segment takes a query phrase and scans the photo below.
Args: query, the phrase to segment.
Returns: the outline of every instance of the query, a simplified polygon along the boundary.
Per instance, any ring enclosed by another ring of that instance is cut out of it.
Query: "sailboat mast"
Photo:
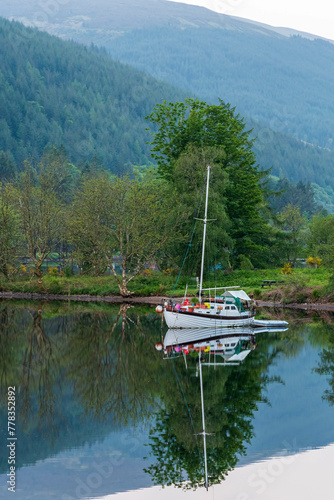
[[[205,423],[204,404],[203,385],[202,372],[202,368],[201,353],[199,353],[199,365],[200,377],[201,397],[202,417],[203,433],[202,431],[203,437],[204,456],[205,478],[205,486],[208,491],[208,478],[207,463],[206,436]]]
[[[201,304],[202,298],[203,275],[204,265],[205,246],[206,234],[207,215],[208,201],[209,186],[210,168],[211,168],[208,164],[207,169],[207,176],[206,197],[205,207],[204,224],[203,237],[202,252],[201,271],[200,278],[199,297],[199,301]]]

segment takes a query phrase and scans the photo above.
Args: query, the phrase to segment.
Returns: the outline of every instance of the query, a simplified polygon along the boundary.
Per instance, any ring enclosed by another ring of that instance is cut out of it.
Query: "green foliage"
[[[303,216],[301,215],[299,207],[295,205],[289,204],[280,211],[278,215],[278,219],[286,235],[286,245],[283,251],[285,251],[285,258],[294,266],[297,258],[301,256],[303,251],[303,245],[305,238],[303,231],[306,227],[307,222]]]
[[[42,268],[44,261],[51,253],[56,245],[61,239],[63,223],[63,205],[61,197],[58,174],[60,173],[52,169],[52,163],[49,164],[47,156],[44,156],[36,168],[31,163],[25,162],[25,169],[16,180],[15,184],[11,189],[11,194],[13,202],[19,215],[19,219],[25,246],[24,251],[24,256],[28,255],[34,267],[35,274],[38,279],[41,287]]]
[[[264,176],[256,164],[255,156],[251,149],[252,143],[246,130],[244,122],[231,106],[220,100],[218,105],[210,105],[202,101],[187,98],[184,103],[179,102],[157,105],[154,110],[147,118],[159,128],[154,134],[152,144],[152,156],[157,162],[159,174],[170,182],[182,182],[183,177],[175,180],[178,162],[191,151],[193,155],[194,147],[199,151],[204,151],[203,160],[207,161],[205,157],[208,149],[217,165],[225,175],[226,182],[217,188],[221,201],[226,200],[226,212],[230,221],[229,235],[233,243],[236,256],[243,254],[247,256],[255,263],[260,263],[265,244],[270,242],[268,236],[270,230],[263,216],[266,208],[264,190],[261,184]]]
[[[3,275],[7,280],[14,272],[14,268],[16,264],[22,242],[22,238],[20,232],[20,224],[18,211],[16,210],[11,193],[11,185],[3,185],[0,181],[0,275]]]
[[[244,255],[240,255],[239,257],[240,265],[240,269],[244,271],[249,271],[253,269],[254,267],[251,262],[249,258]]]
[[[269,183],[269,188],[278,194],[271,197],[271,201],[270,203],[275,213],[279,212],[287,206],[295,206],[299,208],[301,214],[306,214],[308,218],[309,218],[324,209],[315,202],[314,195],[314,190],[309,181],[307,182],[300,181],[295,184],[293,182],[289,182],[286,178],[275,181],[272,177]]]
[[[315,288],[312,292],[312,298],[315,300],[319,299],[321,295],[320,290],[316,288],[316,290]]]
[[[327,184],[326,186],[320,186],[316,183],[312,183],[312,188],[314,192],[314,198],[316,203],[321,206],[329,213],[334,213],[334,191],[332,186]],[[319,178],[319,182],[321,182],[321,178]]]
[[[282,37],[245,23],[241,29],[230,28],[225,23],[218,27],[218,17],[209,27],[201,17],[201,25],[172,25],[137,29],[108,40],[107,45],[112,55],[123,61],[188,90],[210,103],[217,103],[217,95],[234,105],[246,119],[248,127],[254,129],[254,136],[259,139],[254,145],[254,151],[260,165],[267,169],[273,166],[273,173],[295,182],[308,180],[324,188],[333,187],[332,167],[334,158],[332,137],[328,126],[333,120],[333,110],[330,106],[333,82],[333,44],[320,40],[309,40],[300,36]],[[333,196],[328,203],[333,206]],[[309,76],[316,74],[316,78]]]
[[[156,179],[149,173],[142,179],[131,179],[127,177],[110,179],[104,175],[97,178],[84,180],[75,198],[70,226],[70,240],[75,246],[77,257],[83,267],[92,272],[97,276],[101,274],[109,267],[119,285],[121,294],[126,296],[131,293],[127,288],[128,283],[143,271],[148,263],[153,264],[159,259],[159,254],[177,238],[181,217],[179,206],[174,201],[167,183]],[[121,276],[115,271],[115,252],[118,257],[118,263],[121,268]]]
[[[309,226],[308,249],[310,254],[319,256],[322,260],[322,263],[332,269],[334,268],[334,228],[334,215],[331,214],[327,216],[322,215],[314,216],[311,220]]]
[[[15,163],[12,158],[11,155],[3,151],[0,151],[0,180],[6,181],[7,182],[13,180],[16,174],[16,167]]]
[[[206,257],[206,265],[210,266],[213,262],[217,265],[225,265],[228,260],[228,254],[227,249],[233,247],[233,243],[228,233],[231,224],[226,211],[226,200],[222,194],[226,188],[228,181],[227,173],[220,168],[219,161],[225,155],[221,148],[205,147],[201,149],[190,143],[186,149],[175,162],[174,173],[170,183],[173,187],[173,194],[175,201],[180,207],[183,219],[182,230],[183,237],[173,239],[169,252],[170,256],[177,265],[181,266],[185,251],[185,242],[192,237],[191,246],[186,248],[188,252],[186,264],[187,275],[199,274],[202,249],[203,234],[201,224],[197,219],[203,217],[205,201],[204,195],[206,182],[207,165],[210,164],[210,180],[208,217],[214,220],[209,223],[209,229],[207,233],[205,259]]]

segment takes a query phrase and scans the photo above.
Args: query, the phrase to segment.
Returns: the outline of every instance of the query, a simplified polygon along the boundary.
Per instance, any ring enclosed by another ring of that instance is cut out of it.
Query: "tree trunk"
[[[123,279],[121,285],[119,282],[119,287],[121,296],[124,297],[129,297],[135,293],[130,291],[127,288],[127,284],[126,280]]]
[[[42,278],[43,275],[41,267],[42,266],[42,262],[38,262],[36,263],[35,264],[35,273],[37,278],[39,290],[40,292],[44,291],[44,286]]]

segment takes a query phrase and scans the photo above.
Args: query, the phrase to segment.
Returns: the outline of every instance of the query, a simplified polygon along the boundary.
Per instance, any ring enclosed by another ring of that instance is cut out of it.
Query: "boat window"
[[[234,343],[230,345],[233,347],[236,346],[236,343]]]
[[[225,309],[226,310],[230,310],[230,306],[226,306]]]
[[[231,309],[234,310],[237,308],[235,306],[231,306]]]
[[[229,344],[225,344],[225,347],[229,347]]]
[[[211,309],[214,309],[214,306],[211,306]]]

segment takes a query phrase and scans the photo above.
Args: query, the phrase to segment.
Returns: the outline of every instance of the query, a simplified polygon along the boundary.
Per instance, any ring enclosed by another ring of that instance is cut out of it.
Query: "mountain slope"
[[[141,164],[150,161],[148,122],[143,118],[151,112],[155,104],[163,99],[173,101],[182,100],[187,93],[157,81],[141,72],[113,61],[108,55],[57,39],[34,29],[27,29],[21,24],[0,20],[0,132],[0,153],[2,149],[20,165],[23,160],[30,157],[37,159],[43,152],[46,145],[63,143],[74,163],[83,163],[96,155],[113,173],[131,169],[130,163]],[[273,173],[294,181],[309,180],[326,189],[326,193],[317,187],[317,201],[324,203],[329,210],[333,211],[332,200],[334,182],[331,171],[334,160],[334,152],[299,141],[284,133],[274,131],[255,120],[247,119],[248,127],[254,129],[253,136],[259,137],[254,146],[258,162],[263,169],[273,166]],[[0,154],[0,169],[5,170],[8,159]]]
[[[58,29],[60,34],[65,34],[65,30],[74,35],[81,33],[98,35],[108,30],[110,34],[117,35],[137,29],[160,26],[177,27],[181,28],[194,27],[200,28],[209,27],[248,32],[276,35],[280,37],[288,37],[292,35],[300,35],[306,38],[315,39],[321,37],[289,28],[275,27],[258,22],[228,15],[220,14],[206,8],[167,0],[104,0],[97,0],[93,3],[89,0],[62,0],[52,1],[42,0],[38,3],[34,0],[27,0],[23,3],[19,0],[2,0],[0,7],[0,16],[17,19],[35,26],[56,33]]]
[[[324,148],[334,149],[332,124],[334,117],[334,100],[332,90],[334,83],[334,45],[321,40],[312,41],[298,37],[286,37],[261,33],[253,33],[213,28],[191,28],[183,29],[164,27],[137,30],[109,40],[104,44],[115,58],[148,72],[156,77],[169,81],[198,95],[205,99],[213,102],[220,97],[236,106],[241,114],[260,121],[271,128]]]
[[[146,143],[150,138],[145,119],[156,103],[164,99],[175,100],[185,97],[182,92],[149,76],[114,61],[107,55],[51,36],[34,29],[29,29],[20,24],[0,19],[0,149],[12,156],[18,164],[30,156],[38,159],[46,146],[63,144],[74,162],[83,162],[96,156],[113,172],[124,170],[124,165],[131,163],[144,163],[150,160],[149,147]]]
[[[265,168],[274,167],[273,174],[285,175],[292,180],[309,180],[324,187],[330,184],[333,188],[332,170],[334,163],[333,148],[334,97],[332,91],[334,83],[334,45],[311,35],[302,33],[300,37],[296,32],[215,13],[204,8],[159,0],[97,0],[93,4],[87,0],[63,0],[48,7],[48,3],[40,2],[38,9],[34,0],[27,0],[22,6],[20,0],[4,0],[0,12],[22,18],[25,22],[34,24],[60,36],[74,39],[87,44],[91,42],[107,47],[113,57],[137,67],[159,78],[179,86],[186,91],[210,102],[216,102],[219,97],[235,106],[240,114],[247,117],[247,122],[254,130],[259,139],[255,147],[259,163]],[[271,130],[279,132],[276,136]]]

